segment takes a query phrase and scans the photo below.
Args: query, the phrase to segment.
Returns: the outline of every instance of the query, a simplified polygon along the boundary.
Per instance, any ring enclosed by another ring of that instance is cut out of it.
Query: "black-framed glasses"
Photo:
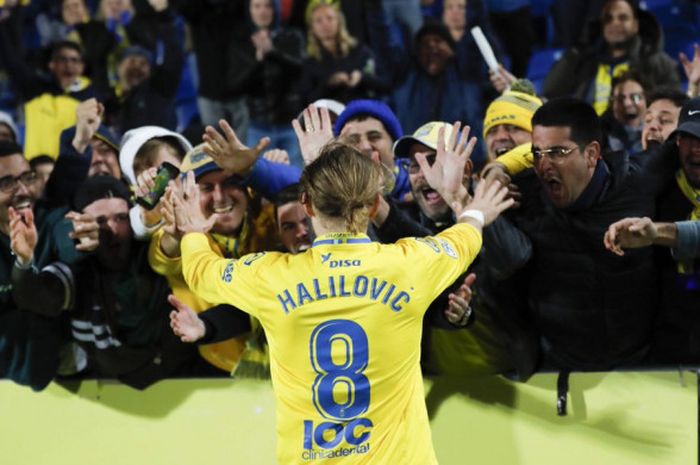
[[[7,176],[0,178],[0,191],[6,193],[10,193],[16,191],[19,187],[19,182],[26,187],[28,187],[34,183],[38,178],[37,174],[32,171],[28,171],[16,177],[11,176]]]
[[[546,156],[551,162],[556,163],[561,163],[565,160],[568,155],[579,148],[578,146],[568,148],[566,147],[554,147],[547,149],[542,150],[533,148],[532,151],[533,158],[536,163],[540,162]]]

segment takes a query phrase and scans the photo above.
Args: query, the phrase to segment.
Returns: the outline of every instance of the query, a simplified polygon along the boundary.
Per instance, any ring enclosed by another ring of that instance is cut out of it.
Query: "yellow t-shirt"
[[[201,297],[212,303],[229,303],[258,318],[265,329],[270,348],[272,380],[276,396],[278,447],[278,460],[281,465],[319,463],[332,457],[334,464],[377,464],[428,465],[436,463],[424,398],[423,381],[419,363],[422,320],[428,305],[469,266],[481,248],[481,234],[469,224],[458,224],[433,237],[403,239],[392,245],[377,244],[364,235],[332,234],[317,237],[312,248],[301,254],[264,253],[252,254],[237,260],[222,259],[212,251],[205,234],[187,234],[182,241],[183,275],[190,288]]]

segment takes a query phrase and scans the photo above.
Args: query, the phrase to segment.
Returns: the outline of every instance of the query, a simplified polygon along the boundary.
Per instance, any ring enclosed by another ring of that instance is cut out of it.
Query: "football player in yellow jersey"
[[[253,254],[234,260],[223,259],[211,251],[204,233],[214,220],[203,218],[196,199],[198,192],[190,176],[181,190],[173,189],[167,200],[173,203],[178,228],[185,234],[181,244],[184,278],[194,292],[211,303],[229,303],[261,320],[270,346],[272,379],[277,401],[278,460],[282,464],[326,463],[330,458],[334,464],[437,464],[432,444],[419,361],[422,320],[429,303],[466,270],[481,248],[481,229],[512,204],[512,200],[504,200],[507,190],[498,184],[480,184],[471,200],[462,183],[463,167],[474,146],[475,139],[468,140],[468,127],[460,133],[457,122],[448,141],[444,141],[444,129],[440,130],[437,157],[431,167],[423,156],[418,159],[429,182],[454,209],[459,223],[434,237],[403,239],[389,246],[372,242],[364,233],[382,192],[382,172],[378,165],[352,148],[335,142],[325,147],[318,158],[305,168],[302,178],[302,202],[318,235],[311,249],[296,255],[272,252]],[[184,309],[171,313],[171,327],[183,341],[195,341],[217,330],[195,313]]]

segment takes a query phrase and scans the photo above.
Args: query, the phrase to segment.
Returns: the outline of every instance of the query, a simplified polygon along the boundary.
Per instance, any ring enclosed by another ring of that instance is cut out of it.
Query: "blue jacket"
[[[392,95],[393,107],[402,127],[406,133],[412,133],[420,126],[430,121],[461,122],[471,127],[471,134],[482,134],[482,123],[484,104],[484,98],[481,82],[460,79],[460,72],[455,61],[451,61],[441,75],[436,77],[429,76],[416,66],[409,69],[404,80],[396,87]],[[479,155],[483,158],[482,151],[478,146],[474,151],[474,156]],[[477,157],[473,160],[478,167],[482,158]]]
[[[700,257],[700,221],[680,221],[675,223],[678,230],[678,240],[677,245],[673,250],[673,254],[676,259],[680,261],[684,260],[688,260]]]

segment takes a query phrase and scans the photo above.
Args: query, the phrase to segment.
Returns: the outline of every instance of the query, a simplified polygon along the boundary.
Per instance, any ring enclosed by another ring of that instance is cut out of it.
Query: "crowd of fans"
[[[0,114],[0,376],[40,391],[55,378],[110,377],[140,389],[169,376],[268,376],[266,336],[258,322],[231,306],[214,306],[190,292],[182,274],[179,230],[169,180],[191,172],[200,191],[200,208],[211,219],[209,241],[222,256],[252,261],[267,249],[301,253],[313,245],[314,235],[300,199],[299,175],[324,145],[335,138],[383,165],[385,187],[366,234],[380,242],[433,235],[456,223],[450,207],[426,181],[421,164],[434,161],[441,130],[449,137],[455,120],[469,126],[479,141],[463,175],[466,188],[496,179],[508,185],[517,205],[484,230],[483,249],[471,269],[430,306],[424,324],[423,371],[438,374],[506,373],[522,381],[538,370],[605,370],[644,365],[695,364],[700,363],[700,321],[693,315],[700,303],[700,273],[694,264],[700,247],[700,48],[674,59],[662,50],[663,28],[633,0],[586,2],[588,10],[571,18],[580,2],[552,2],[557,44],[568,47],[540,87],[523,78],[537,40],[529,1],[463,0],[129,0],[0,0],[0,64],[13,96]],[[187,307],[231,329],[195,345],[182,342],[169,328],[169,311]],[[197,77],[196,116],[183,118],[178,101],[184,70]],[[489,69],[468,29],[479,25],[496,52],[499,68]]]

